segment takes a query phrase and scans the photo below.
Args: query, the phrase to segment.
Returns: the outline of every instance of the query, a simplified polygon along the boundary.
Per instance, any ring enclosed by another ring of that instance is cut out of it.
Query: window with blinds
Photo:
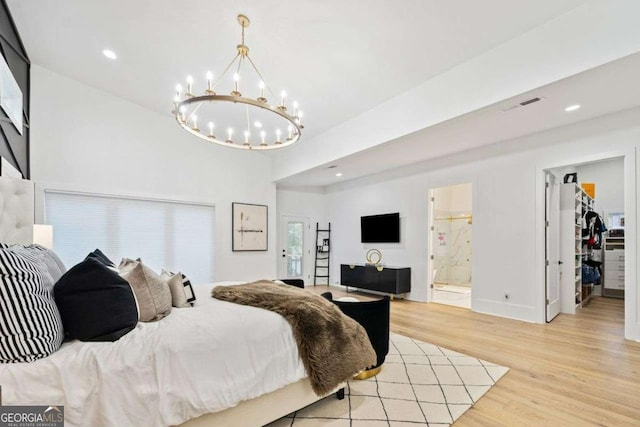
[[[214,282],[215,211],[214,206],[161,200],[143,199],[87,194],[45,191],[45,223],[53,225],[54,249],[68,268],[83,260],[88,253],[97,248],[101,250],[118,265],[121,258],[140,258],[148,265],[159,273],[162,268],[175,272],[179,271],[186,275],[195,283]]]

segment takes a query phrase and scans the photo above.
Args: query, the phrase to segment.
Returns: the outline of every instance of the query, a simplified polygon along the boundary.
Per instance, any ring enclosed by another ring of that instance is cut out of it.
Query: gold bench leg
[[[381,371],[382,365],[378,366],[378,367],[363,371],[353,377],[354,380],[364,380],[372,377],[376,375]]]

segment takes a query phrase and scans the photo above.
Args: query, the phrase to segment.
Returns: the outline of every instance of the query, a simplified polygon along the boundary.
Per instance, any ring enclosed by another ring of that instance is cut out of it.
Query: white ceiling
[[[532,91],[404,137],[340,159],[279,181],[278,184],[287,187],[308,187],[332,185],[386,170],[398,169],[408,165],[433,159],[569,124],[640,106],[640,85],[635,83],[640,73],[640,52]],[[508,108],[534,97],[542,97],[542,101],[524,107],[508,110]],[[580,103],[581,109],[571,112],[564,112],[565,107]],[[334,176],[338,172],[343,173],[341,177]]]
[[[98,1],[76,0],[7,0],[32,62],[163,114],[171,121],[169,113],[175,84],[189,74],[202,81],[208,69],[219,75],[235,53],[235,47],[239,40],[238,11],[247,14],[252,20],[245,39],[254,60],[271,86],[277,90],[283,88],[301,103],[305,113],[306,127],[302,138],[309,139],[354,116],[455,66],[582,4],[584,0],[539,0],[526,2],[509,0],[404,0],[400,1],[378,0],[296,0],[227,1],[217,0],[120,0]],[[109,61],[100,53],[106,47],[118,53],[118,61]]]
[[[207,69],[219,74],[235,54],[240,29],[235,18],[240,11],[253,20],[245,38],[253,58],[272,88],[283,88],[300,101],[306,113],[303,140],[313,138],[395,96],[583,4],[586,0],[543,0],[519,3],[509,0],[405,0],[393,2],[386,0],[323,1],[303,0],[288,2],[273,0],[251,1],[192,0],[180,2],[164,0],[106,1],[66,0],[7,0],[32,62],[158,112],[171,121],[170,111],[175,84],[190,73],[201,82]],[[457,153],[630,108],[640,105],[640,85],[635,84],[640,73],[640,57],[638,53],[415,133],[336,160],[278,181],[280,187],[321,187]],[[505,112],[506,108],[536,95],[545,98],[541,103]],[[101,54],[103,47],[113,49],[120,58],[111,62]],[[582,109],[572,113],[563,112],[566,105],[581,103]]]

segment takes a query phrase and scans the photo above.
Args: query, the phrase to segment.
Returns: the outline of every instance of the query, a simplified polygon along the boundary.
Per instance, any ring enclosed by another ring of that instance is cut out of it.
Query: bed
[[[291,328],[284,318],[272,312],[212,299],[209,295],[214,284],[196,286],[197,306],[186,309],[174,309],[171,315],[159,322],[138,324],[134,330],[115,342],[65,342],[58,351],[47,357],[30,363],[0,364],[0,381],[3,405],[64,405],[67,425],[113,425],[254,426],[264,425],[320,399],[313,391],[300,358]],[[2,219],[0,230],[0,242],[27,244],[32,241],[33,207],[33,185],[30,181],[0,179],[0,212]]]

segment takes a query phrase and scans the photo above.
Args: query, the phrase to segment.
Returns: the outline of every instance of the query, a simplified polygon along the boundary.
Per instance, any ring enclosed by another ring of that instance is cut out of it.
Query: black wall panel
[[[30,178],[29,161],[29,151],[30,131],[29,127],[30,87],[30,62],[12,18],[5,0],[1,1],[0,8],[0,53],[8,65],[23,94],[23,118],[24,126],[22,135],[18,132],[4,111],[0,107],[0,156],[6,159],[19,170],[25,178]]]

